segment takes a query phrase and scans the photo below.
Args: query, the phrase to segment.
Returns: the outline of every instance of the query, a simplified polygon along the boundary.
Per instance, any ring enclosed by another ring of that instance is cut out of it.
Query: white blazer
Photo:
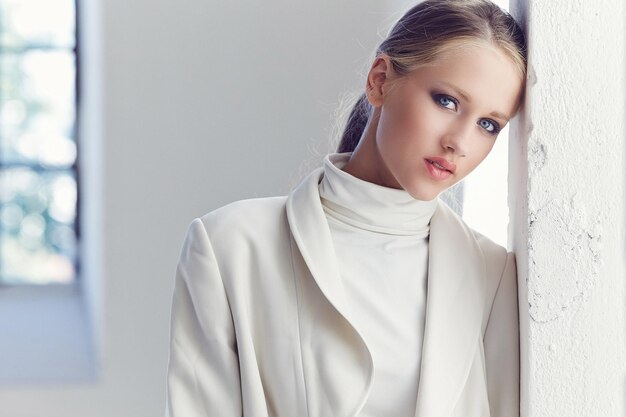
[[[321,166],[306,177],[288,196],[258,198],[236,201],[193,220],[187,231],[177,266],[170,324],[171,340],[167,379],[167,413],[171,417],[357,417],[367,398],[373,379],[372,357],[354,322],[338,271],[330,232],[319,198],[318,185],[324,172]],[[517,274],[514,254],[470,228],[440,199],[430,224],[426,319],[415,417],[519,417],[519,340]]]

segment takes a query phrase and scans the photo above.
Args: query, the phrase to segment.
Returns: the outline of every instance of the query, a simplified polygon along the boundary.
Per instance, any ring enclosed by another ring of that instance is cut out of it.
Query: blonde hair
[[[474,45],[483,46],[488,43],[502,50],[512,61],[517,69],[522,80],[526,79],[527,49],[526,41],[523,31],[511,15],[489,0],[425,0],[408,10],[394,25],[386,38],[376,50],[376,57],[383,53],[389,56],[393,69],[401,77],[406,75],[417,69],[434,61],[439,57],[456,49]],[[372,108],[364,92],[357,100],[349,114],[336,152],[350,152],[354,150],[360,139],[370,116]]]

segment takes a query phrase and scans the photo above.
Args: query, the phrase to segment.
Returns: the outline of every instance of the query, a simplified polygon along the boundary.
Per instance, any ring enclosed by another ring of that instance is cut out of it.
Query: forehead
[[[517,106],[523,87],[523,79],[519,74],[515,63],[500,49],[490,46],[476,46],[472,45],[447,51],[430,63],[411,72],[408,77],[422,86],[432,88],[439,87],[457,95],[460,90],[463,94],[459,97],[482,111],[497,112],[512,116]],[[451,89],[456,86],[456,91]]]

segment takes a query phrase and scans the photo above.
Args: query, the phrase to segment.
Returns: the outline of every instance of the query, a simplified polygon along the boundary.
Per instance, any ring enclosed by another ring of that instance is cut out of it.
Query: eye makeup
[[[433,92],[431,95],[434,101],[440,106],[446,109],[452,110],[456,110],[459,104],[458,100],[451,96],[443,93],[439,93]],[[500,124],[491,119],[481,119],[480,123],[482,128],[482,121],[486,121],[493,126],[493,130],[488,130],[488,128],[484,128],[486,132],[492,135],[497,135],[501,130]],[[447,100],[455,104],[455,109],[451,109],[442,103],[443,99]]]

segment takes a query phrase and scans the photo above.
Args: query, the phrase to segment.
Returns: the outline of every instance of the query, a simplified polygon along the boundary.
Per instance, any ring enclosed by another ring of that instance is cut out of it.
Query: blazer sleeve
[[[516,264],[514,252],[507,252],[506,261],[494,299],[485,332],[484,343],[488,394],[491,417],[519,417],[520,413],[519,398],[520,385],[519,380],[520,371],[518,294]]]
[[[166,385],[166,417],[207,417],[212,416],[229,417],[242,415],[241,392],[238,356],[232,314],[215,255],[203,222],[198,217],[191,222],[184,240],[177,264],[171,310],[169,356]]]

